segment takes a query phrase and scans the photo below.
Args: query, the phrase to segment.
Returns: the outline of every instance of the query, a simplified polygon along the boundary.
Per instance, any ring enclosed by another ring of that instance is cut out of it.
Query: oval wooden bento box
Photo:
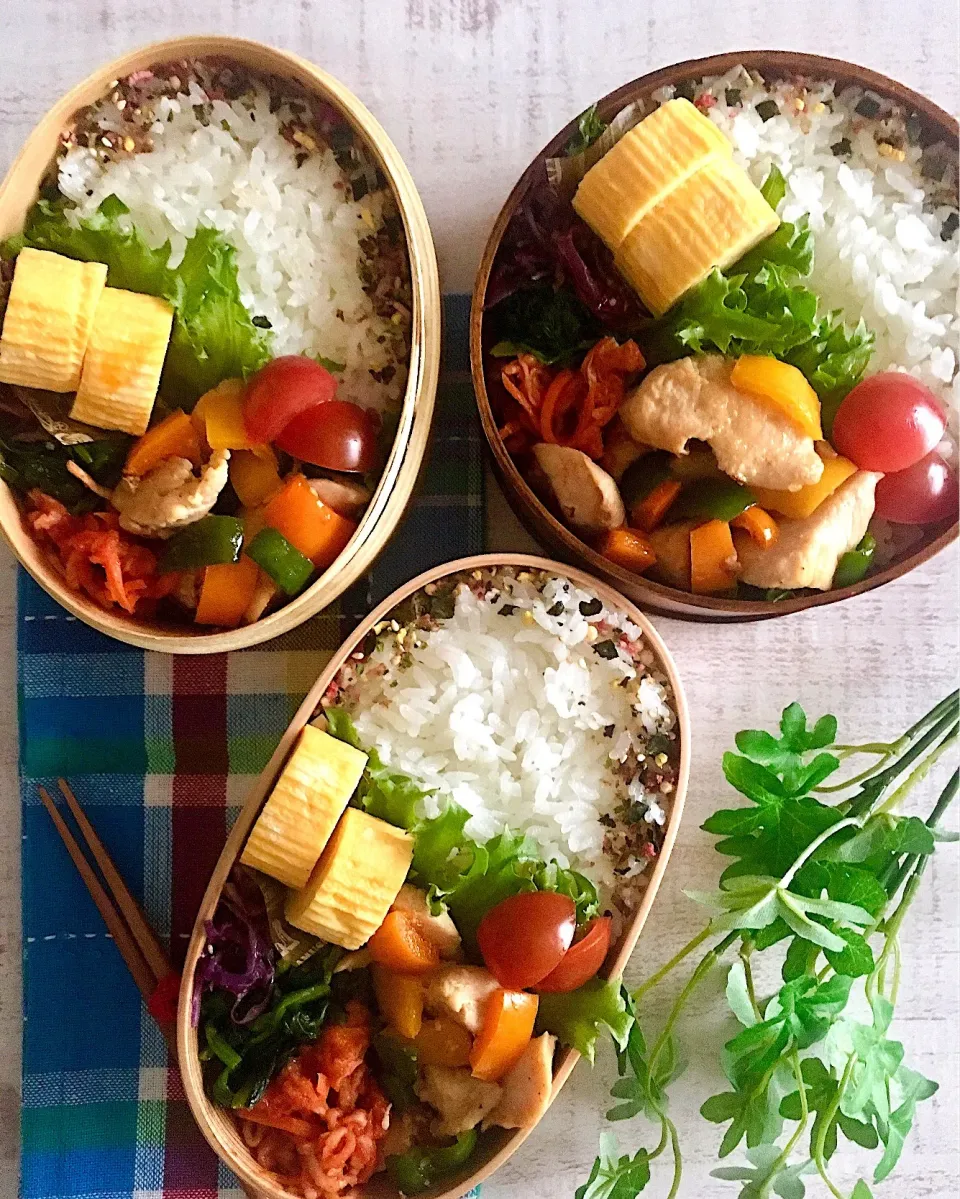
[[[512,190],[488,238],[476,277],[470,323],[470,347],[472,374],[484,431],[490,448],[494,468],[509,503],[530,533],[542,544],[563,559],[598,575],[648,610],[708,622],[746,621],[780,616],[841,601],[893,581],[935,555],[958,537],[958,523],[930,527],[916,550],[859,583],[834,590],[772,603],[693,595],[635,574],[610,562],[561,523],[526,482],[498,434],[492,399],[498,400],[503,386],[486,371],[489,340],[484,320],[484,303],[490,276],[504,233],[530,187],[543,176],[543,160],[558,154],[576,131],[576,118],[568,123],[537,155]],[[739,64],[773,79],[796,76],[818,80],[835,78],[842,86],[857,85],[889,97],[918,114],[925,144],[943,141],[957,145],[958,121],[925,97],[886,76],[845,61],[802,53],[757,50],[736,52],[682,62],[653,71],[609,93],[596,104],[599,116],[608,121],[630,102],[647,100],[658,88],[708,76],[721,75]]]
[[[254,645],[289,631],[330,604],[366,571],[397,528],[415,486],[429,437],[439,369],[442,315],[436,255],[424,208],[405,164],[381,125],[346,87],[322,70],[298,56],[251,41],[226,37],[194,36],[155,43],[129,53],[93,73],[61,99],[33,130],[0,187],[0,240],[20,231],[56,152],[60,132],[76,111],[104,95],[112,81],[154,64],[205,55],[221,55],[255,70],[294,80],[333,105],[363,139],[394,192],[406,233],[413,291],[413,315],[409,377],[395,439],[375,494],[351,541],[334,564],[303,593],[271,615],[245,628],[209,633],[186,625],[152,623],[107,611],[68,588],[24,528],[13,492],[0,480],[0,526],[15,555],[38,583],[72,614],[107,635],[142,648],[172,653],[215,653]]]
[[[187,951],[180,996],[177,1027],[178,1056],[185,1092],[193,1113],[205,1138],[251,1193],[269,1199],[284,1199],[290,1194],[273,1182],[250,1157],[231,1118],[205,1096],[197,1047],[197,1033],[191,1022],[195,967],[206,942],[205,925],[215,911],[225,881],[276,778],[303,726],[311,720],[331,680],[374,625],[397,605],[425,585],[457,571],[488,567],[544,570],[566,577],[628,615],[643,631],[645,637],[668,676],[674,693],[681,749],[678,782],[665,833],[664,844],[638,911],[612,952],[608,973],[619,976],[636,944],[656,896],[676,838],[688,782],[690,763],[690,731],[688,711],[677,671],[668,651],[646,617],[613,589],[581,571],[542,558],[525,555],[488,554],[455,561],[426,572],[399,589],[372,612],[332,658],[305,699],[246,802],[232,830],[206,890]],[[424,1199],[456,1199],[492,1173],[520,1146],[533,1129],[493,1130],[485,1136],[479,1159],[468,1173],[453,1175],[423,1194]],[[579,1054],[568,1048],[557,1053],[552,1098],[556,1096],[577,1063]],[[380,1175],[364,1191],[372,1199],[396,1199],[397,1191]]]

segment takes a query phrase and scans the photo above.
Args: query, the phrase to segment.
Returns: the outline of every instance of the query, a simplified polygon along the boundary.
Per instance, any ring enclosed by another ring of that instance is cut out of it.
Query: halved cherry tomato
[[[487,912],[479,926],[477,937],[482,956],[487,967],[501,985],[508,989],[519,990],[536,985],[557,966],[572,943],[576,925],[576,910],[573,901],[567,896],[547,891],[523,893],[509,897]]]
[[[919,525],[939,522],[956,516],[960,505],[957,475],[938,453],[934,451],[907,469],[884,475],[876,485],[875,513],[879,516],[894,523]]]
[[[609,950],[611,935],[611,917],[597,917],[587,925],[583,937],[574,942],[554,970],[535,986],[540,993],[566,992],[573,991],[595,976],[602,965]]]
[[[334,399],[303,412],[292,420],[274,440],[275,445],[302,461],[332,470],[363,473],[373,468],[376,458],[377,428],[374,417],[354,403]]]
[[[934,448],[942,438],[945,426],[944,410],[937,398],[923,383],[902,372],[883,372],[867,378],[853,388],[841,403],[834,420],[830,439],[837,451],[862,469],[887,472],[899,472],[918,462]]]
[[[331,401],[336,394],[337,382],[333,375],[314,360],[303,356],[287,355],[274,359],[250,377],[246,384],[243,416],[247,432],[254,443],[272,443],[294,417],[318,405]]]

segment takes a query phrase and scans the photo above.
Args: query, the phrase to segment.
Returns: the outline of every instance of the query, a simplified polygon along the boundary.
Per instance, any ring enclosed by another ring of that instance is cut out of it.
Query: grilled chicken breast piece
[[[739,391],[730,382],[733,360],[714,354],[688,357],[657,367],[625,397],[618,414],[633,439],[679,455],[686,454],[689,440],[709,442],[722,472],[741,482],[778,490],[794,490],[819,480],[823,468],[812,438],[802,432],[792,421],[762,400]]]
[[[534,457],[547,479],[566,519],[577,529],[587,533],[598,533],[623,525],[627,517],[616,480],[584,453],[574,448],[541,442],[533,447]]]
[[[859,470],[822,502],[809,517],[797,520],[782,519],[779,523],[779,538],[773,546],[765,550],[757,546],[749,537],[736,532],[736,544],[744,582],[762,588],[803,589],[829,590],[841,556],[856,546],[865,534],[874,510],[875,487],[882,474]]]

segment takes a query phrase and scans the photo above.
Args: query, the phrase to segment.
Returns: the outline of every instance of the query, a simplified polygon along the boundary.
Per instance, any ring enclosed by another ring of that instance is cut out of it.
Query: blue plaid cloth
[[[270,645],[230,655],[184,659],[143,652],[110,640],[71,617],[21,571],[18,586],[18,679],[22,813],[23,991],[24,1014],[21,1196],[32,1199],[240,1199],[241,1191],[202,1140],[185,1103],[178,1073],[168,1062],[166,1047],[35,791],[66,776],[175,963],[181,959],[197,907],[232,820],[303,697],[332,651],[363,613],[407,579],[430,566],[482,550],[482,454],[467,356],[468,296],[450,296],[445,301],[445,358],[425,485],[375,567],[331,610]]]

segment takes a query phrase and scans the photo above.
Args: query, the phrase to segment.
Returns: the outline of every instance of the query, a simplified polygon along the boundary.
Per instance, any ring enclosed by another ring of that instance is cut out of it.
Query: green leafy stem
[[[624,1001],[633,1020],[627,1039],[616,1041],[618,1069],[609,1121],[646,1116],[659,1134],[652,1148],[621,1156],[615,1136],[605,1132],[589,1178],[576,1192],[576,1199],[635,1199],[652,1180],[651,1164],[671,1151],[670,1199],[677,1199],[682,1175],[682,1154],[676,1127],[669,1114],[668,1087],[683,1069],[675,1029],[702,984],[721,962],[729,962],[725,998],[742,1028],[721,1049],[721,1062],[731,1088],[708,1098],[699,1110],[706,1121],[726,1126],[718,1154],[724,1160],[745,1142],[745,1163],[718,1167],[713,1176],[740,1183],[739,1199],[804,1199],[806,1176],[817,1174],[834,1199],[872,1199],[871,1184],[861,1178],[848,1196],[829,1175],[840,1136],[868,1150],[882,1150],[872,1180],[880,1183],[895,1168],[918,1107],[938,1086],[904,1064],[904,1045],[888,1036],[901,980],[899,934],[938,842],[957,840],[939,827],[960,786],[960,771],[954,770],[926,819],[898,813],[902,802],[957,743],[960,707],[954,691],[894,741],[838,746],[836,718],[825,715],[810,728],[798,703],[783,710],[778,737],[762,729],[737,734],[737,752],[723,755],[724,777],[750,804],[716,811],[702,827],[720,839],[715,849],[730,860],[714,892],[686,892],[713,911],[710,922]],[[702,950],[649,1049],[641,1027],[638,1007],[654,989]],[[782,984],[772,996],[758,996],[753,961],[778,946]],[[825,784],[842,766],[866,754],[874,761],[840,783]]]

